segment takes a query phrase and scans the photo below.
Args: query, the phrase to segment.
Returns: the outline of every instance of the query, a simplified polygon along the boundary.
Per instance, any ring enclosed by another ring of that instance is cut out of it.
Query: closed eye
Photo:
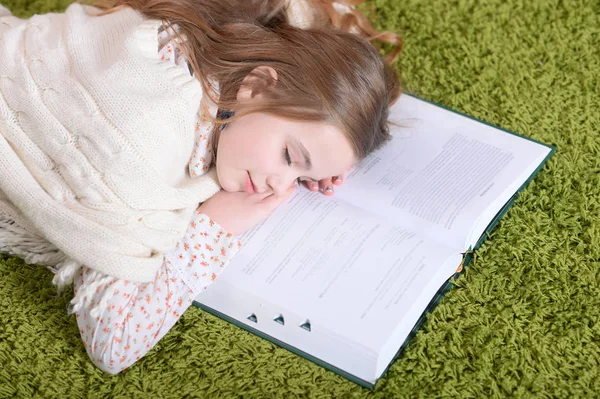
[[[293,165],[292,164],[292,162],[291,157],[289,152],[288,147],[285,147],[283,155],[284,155],[284,158],[288,165],[289,166]],[[317,182],[319,181],[312,178],[306,177],[297,177],[298,183],[300,183],[303,181],[308,181]]]
[[[305,181],[309,181],[318,183],[318,180],[312,179],[313,178],[303,177],[298,177],[298,183]]]

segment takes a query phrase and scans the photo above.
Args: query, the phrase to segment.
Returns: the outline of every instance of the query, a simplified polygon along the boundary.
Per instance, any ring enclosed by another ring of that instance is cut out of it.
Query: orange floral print
[[[241,243],[235,236],[220,234],[223,230],[219,225],[213,222],[212,227],[208,216],[202,214],[195,217],[194,222],[207,231],[207,237],[198,234],[191,240],[192,230],[190,226],[178,248],[165,256],[165,260],[154,282],[142,284],[115,279],[99,287],[92,303],[99,303],[104,295],[109,296],[100,316],[95,318],[90,315],[91,306],[75,314],[86,351],[97,366],[110,373],[116,373],[128,367],[138,360],[162,338],[193,301],[195,297],[206,289],[224,269],[224,265],[236,254]],[[80,274],[76,282],[76,290],[84,289],[90,269],[86,268],[84,273]],[[204,244],[206,240],[217,236],[221,237],[217,247]],[[142,332],[149,334],[142,337]],[[182,253],[181,248],[187,248]],[[202,258],[207,260],[196,261]]]

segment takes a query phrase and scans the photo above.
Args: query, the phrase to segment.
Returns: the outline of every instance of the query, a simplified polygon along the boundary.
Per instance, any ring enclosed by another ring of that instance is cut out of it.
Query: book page
[[[454,250],[411,231],[397,226],[336,199],[300,188],[287,203],[278,208],[266,221],[241,237],[243,247],[214,285],[227,284],[233,287],[260,295],[265,303],[275,303],[280,307],[310,320],[313,329],[328,330],[358,344],[367,345],[375,351],[382,347],[428,285],[433,284],[431,295],[454,273],[462,257]],[[454,259],[450,265],[446,264],[449,258]],[[196,300],[202,302],[202,294]]]
[[[548,147],[500,130],[410,96],[403,94],[390,111],[390,119],[401,126],[391,128],[393,139],[382,148],[369,156],[348,174],[343,185],[336,188],[335,197],[395,221],[405,227],[441,241],[461,250],[465,250],[479,238],[483,231],[473,232],[474,225],[479,225],[483,230],[492,219],[478,223],[479,216],[486,214],[489,219],[493,217],[534,171],[550,151]]]

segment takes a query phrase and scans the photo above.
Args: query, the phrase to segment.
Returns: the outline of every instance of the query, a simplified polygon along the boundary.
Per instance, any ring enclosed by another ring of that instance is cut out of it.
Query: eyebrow
[[[304,158],[304,166],[305,170],[311,170],[312,168],[312,164],[309,152],[307,150],[303,145],[297,138],[290,136],[291,139],[297,147],[299,147],[300,151],[301,151]]]

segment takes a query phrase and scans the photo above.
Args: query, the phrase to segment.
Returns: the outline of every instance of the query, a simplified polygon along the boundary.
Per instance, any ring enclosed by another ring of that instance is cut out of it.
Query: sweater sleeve
[[[9,9],[4,6],[0,4],[0,18],[7,16],[11,16],[12,14]]]
[[[241,242],[235,237],[228,233],[206,215],[196,212],[183,238],[172,252],[165,256],[165,260],[154,281],[149,283],[135,283],[124,280],[114,279],[96,289],[91,301],[75,314],[85,348],[90,358],[99,368],[108,373],[115,374],[128,367],[147,353],[169,330],[183,313],[192,303],[195,297],[213,282],[241,247]],[[90,269],[84,268],[76,280],[76,291],[86,289],[86,276],[92,273]],[[107,298],[95,317],[91,315],[91,309],[100,303],[105,294]]]
[[[0,36],[5,31],[9,29],[13,28],[27,21],[14,16],[13,16],[10,10],[4,6],[0,4]]]

